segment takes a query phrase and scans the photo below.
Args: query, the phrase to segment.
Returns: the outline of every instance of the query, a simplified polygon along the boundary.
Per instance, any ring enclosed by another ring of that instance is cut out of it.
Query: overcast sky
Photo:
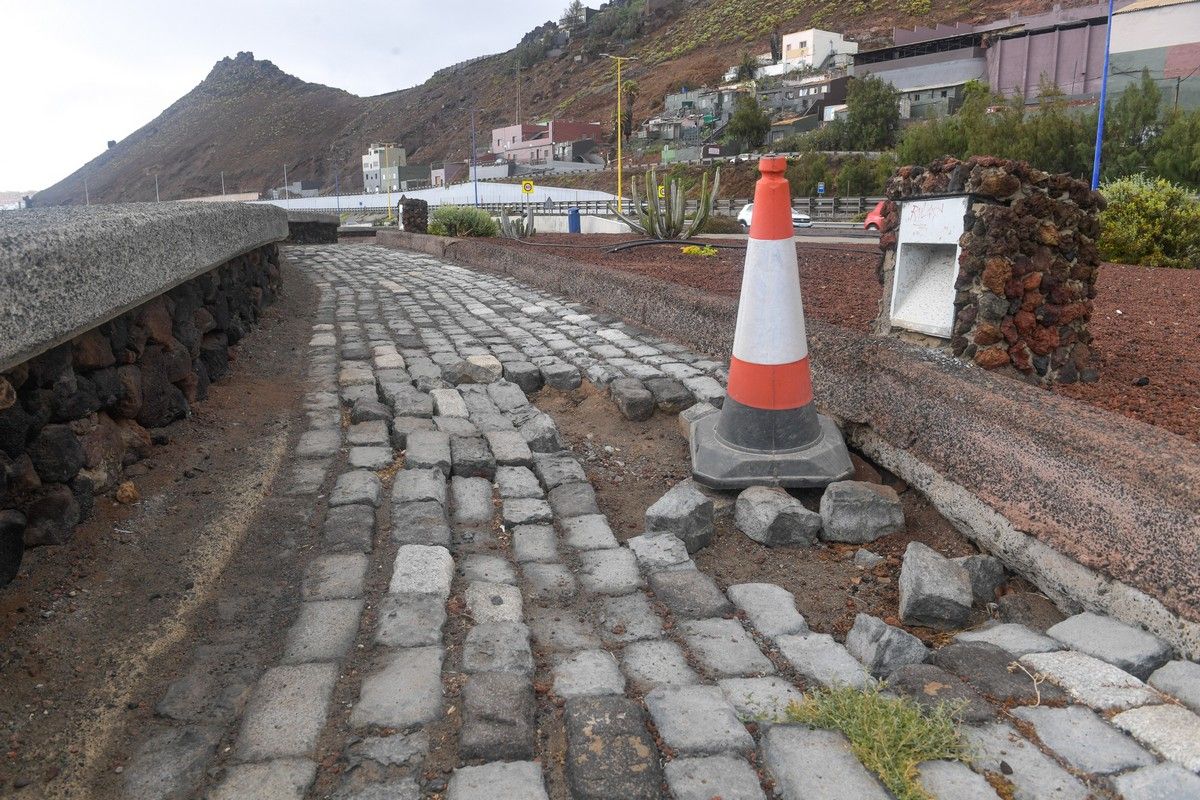
[[[103,150],[108,139],[122,140],[200,82],[218,59],[247,50],[304,80],[341,88],[360,95],[371,95],[419,84],[437,69],[471,57],[509,50],[525,32],[550,19],[557,19],[569,0],[522,0],[506,4],[468,0],[393,0],[382,2],[347,0],[206,0],[197,3],[163,0],[0,0],[0,190],[37,190],[54,183]]]

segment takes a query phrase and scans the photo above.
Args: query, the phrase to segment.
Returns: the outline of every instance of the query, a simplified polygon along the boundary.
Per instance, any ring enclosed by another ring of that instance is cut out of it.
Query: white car
[[[749,231],[751,225],[753,210],[753,203],[749,203],[744,206],[737,215],[737,219],[744,231]],[[793,208],[792,211],[792,220],[793,228],[805,228],[812,227],[813,224],[810,216],[800,212]]]

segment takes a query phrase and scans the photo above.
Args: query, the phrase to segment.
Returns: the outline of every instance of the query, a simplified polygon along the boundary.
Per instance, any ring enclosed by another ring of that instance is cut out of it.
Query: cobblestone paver
[[[713,514],[711,503],[688,486],[650,514],[652,532],[622,545],[597,506],[594,489],[550,417],[528,402],[526,391],[631,381],[671,414],[698,401],[721,402],[725,367],[666,340],[546,294],[421,255],[363,246],[291,248],[288,255],[322,290],[310,348],[309,428],[298,437],[293,467],[279,492],[320,512],[320,544],[296,593],[297,612],[274,663],[259,674],[227,747],[214,754],[213,735],[195,736],[183,767],[191,776],[209,758],[210,797],[533,799],[550,798],[886,798],[887,790],[857,760],[843,734],[786,723],[786,708],[808,687],[869,684],[869,672],[840,641],[809,629],[790,592],[768,583],[721,587],[697,569],[688,552],[705,544]],[[1199,717],[1159,693],[1192,673],[1186,664],[1160,673],[1146,685],[1122,666],[1147,676],[1171,657],[1156,642],[1105,627],[1112,648],[1074,651],[1077,624],[1045,636],[1011,626],[963,637],[937,664],[901,666],[896,685],[958,685],[957,696],[975,697],[967,738],[978,757],[973,768],[944,761],[923,765],[920,778],[936,799],[989,796],[988,777],[1008,784],[1013,797],[1117,797],[1118,786],[1141,798],[1189,787],[1199,767],[1195,747],[1172,739],[1171,730],[1195,731]],[[1040,708],[1034,674],[1043,693],[1066,708]]]

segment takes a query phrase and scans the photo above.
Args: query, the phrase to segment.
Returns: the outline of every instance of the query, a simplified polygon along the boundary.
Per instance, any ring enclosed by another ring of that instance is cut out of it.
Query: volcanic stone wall
[[[962,161],[948,157],[924,166],[905,166],[889,181],[880,247],[883,252],[879,275],[885,289],[874,331],[882,335],[897,333],[890,324],[889,309],[900,219],[897,200],[966,193],[971,197],[964,223],[956,288],[954,326],[948,348],[955,355],[990,370],[998,370],[1043,385],[1097,380],[1096,359],[1088,329],[1099,263],[1096,241],[1099,231],[1098,212],[1104,208],[1104,199],[1087,184],[1069,176],[1044,173],[1022,162],[979,156]]]
[[[0,375],[0,525],[23,525],[26,546],[61,543],[69,538],[75,525],[89,515],[95,495],[115,489],[126,467],[146,456],[152,444],[153,430],[187,415],[192,406],[206,397],[210,383],[228,372],[231,348],[242,339],[280,288],[279,248],[273,243],[245,253]]]

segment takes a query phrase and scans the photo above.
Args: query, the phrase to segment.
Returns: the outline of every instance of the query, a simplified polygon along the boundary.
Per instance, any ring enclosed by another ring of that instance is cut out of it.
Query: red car
[[[868,231],[877,231],[881,230],[883,223],[883,215],[884,201],[880,201],[867,215],[864,222],[864,229]]]

